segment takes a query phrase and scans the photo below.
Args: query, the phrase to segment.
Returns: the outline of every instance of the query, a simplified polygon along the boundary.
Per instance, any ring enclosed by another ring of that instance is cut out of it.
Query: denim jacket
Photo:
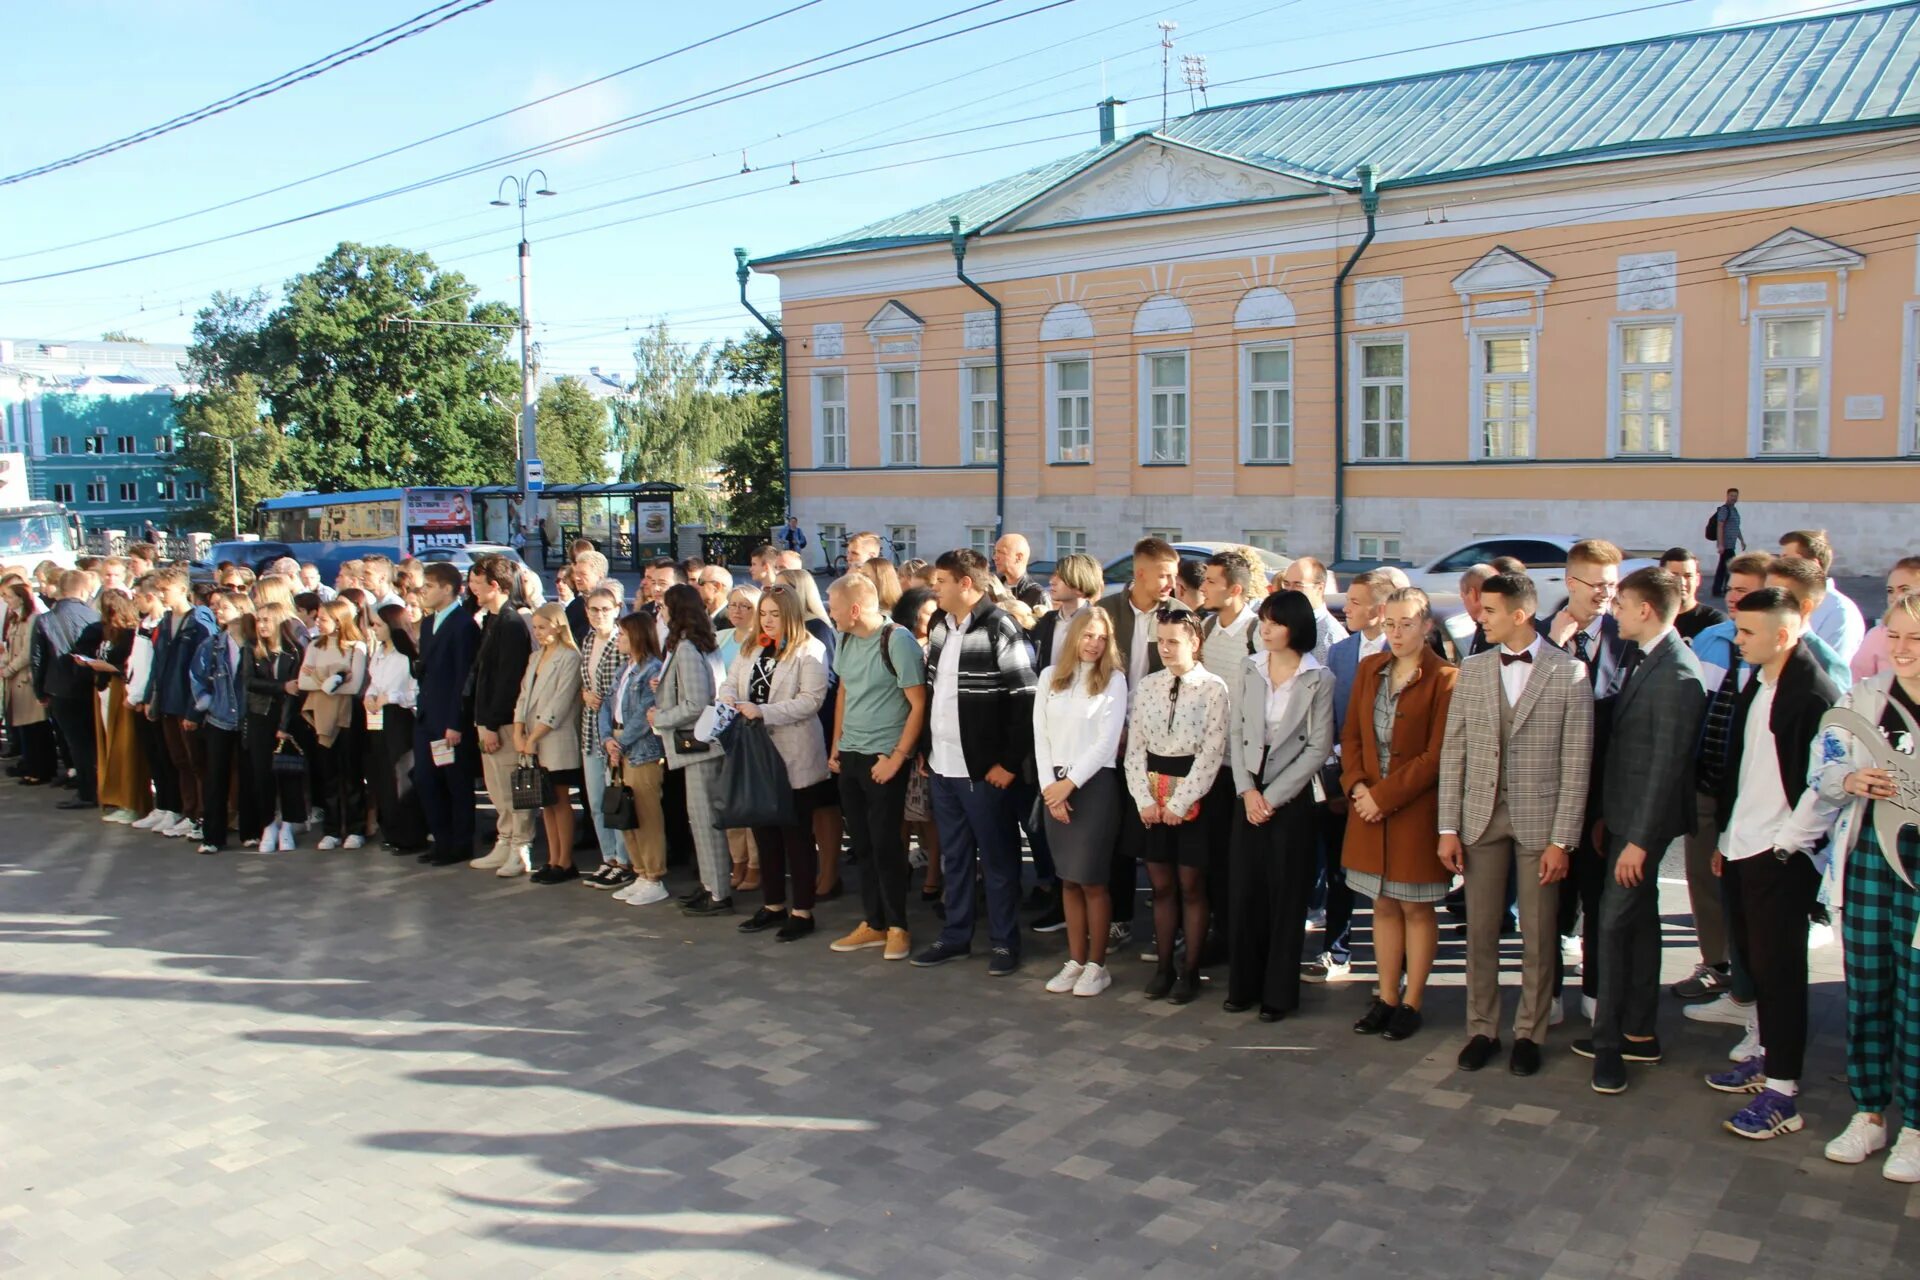
[[[187,671],[196,715],[207,726],[230,731],[238,728],[242,718],[243,697],[235,664],[230,651],[232,641],[224,634],[217,632],[197,648]]]
[[[662,672],[662,665],[657,659],[650,659],[628,678],[634,664],[626,663],[616,675],[608,696],[603,700],[597,715],[600,742],[617,737],[624,762],[637,765],[663,759],[664,746],[659,736],[647,724],[647,712],[655,707],[655,692],[651,684]],[[624,696],[620,700],[621,728],[616,732],[614,725],[615,693],[624,687]]]

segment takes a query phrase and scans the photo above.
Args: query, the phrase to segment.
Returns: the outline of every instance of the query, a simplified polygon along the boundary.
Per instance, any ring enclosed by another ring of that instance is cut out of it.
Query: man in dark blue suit
[[[437,867],[466,862],[472,858],[475,813],[470,720],[464,697],[480,640],[480,630],[469,612],[461,606],[462,575],[455,566],[441,561],[427,564],[421,593],[425,614],[422,619],[417,677],[418,693],[414,751],[414,780],[434,841],[434,849],[422,859]],[[443,742],[454,749],[450,763],[436,764],[432,746]]]

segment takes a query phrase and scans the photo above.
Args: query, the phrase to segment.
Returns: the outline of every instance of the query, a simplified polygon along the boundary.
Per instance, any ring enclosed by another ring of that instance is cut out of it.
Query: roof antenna
[[[789,185],[799,185],[801,180],[797,177],[797,161],[790,161],[790,180]]]
[[[751,168],[748,163],[746,148],[741,151],[741,163],[740,174],[746,174],[752,172]]]
[[[1161,20],[1156,24],[1161,33],[1160,45],[1162,52],[1162,120],[1161,127],[1164,131],[1167,124],[1167,105],[1171,51],[1174,45],[1173,32],[1177,29],[1178,23],[1170,20]]]
[[[1182,76],[1190,94],[1190,111],[1195,109],[1194,97],[1197,90],[1200,105],[1206,105],[1206,93],[1208,81],[1207,56],[1203,54],[1187,54],[1181,56]]]

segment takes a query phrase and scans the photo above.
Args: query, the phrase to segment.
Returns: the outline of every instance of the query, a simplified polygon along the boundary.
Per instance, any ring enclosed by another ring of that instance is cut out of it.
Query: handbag
[[[794,798],[787,769],[763,721],[739,717],[726,729],[719,794],[713,825],[720,829],[789,826],[795,822]]]
[[[609,831],[628,831],[639,830],[641,826],[632,789],[622,783],[615,782],[608,785],[601,794],[601,824]]]
[[[550,777],[545,769],[530,757],[523,756],[511,775],[511,795],[513,808],[517,811],[534,811],[554,802],[554,795]]]
[[[711,751],[711,744],[696,737],[694,727],[681,727],[673,730],[673,738],[676,754],[681,755],[697,755]]]
[[[304,776],[307,770],[307,763],[303,754],[292,738],[285,738],[280,740],[270,759],[272,773],[277,776]]]

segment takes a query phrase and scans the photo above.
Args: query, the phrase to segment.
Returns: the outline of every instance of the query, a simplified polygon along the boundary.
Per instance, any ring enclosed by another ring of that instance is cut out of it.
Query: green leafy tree
[[[595,398],[582,379],[566,375],[546,385],[536,403],[536,429],[539,454],[548,483],[592,483],[608,480],[609,472],[605,456],[609,449],[609,412],[606,404]]]
[[[229,384],[199,391],[181,398],[175,411],[180,438],[175,457],[177,470],[193,471],[206,478],[206,502],[184,512],[190,527],[228,532],[231,513],[229,455],[225,442],[233,441],[239,484],[238,512],[242,530],[250,529],[252,508],[261,499],[287,491],[279,476],[282,437],[265,416],[259,383],[251,374],[240,374]]]
[[[720,480],[727,505],[728,527],[735,532],[764,531],[784,522],[786,509],[784,430],[784,398],[779,343],[764,331],[725,344],[718,356],[725,378],[744,413],[743,427],[736,439],[719,452]]]
[[[125,331],[116,329],[102,333],[99,341],[106,342],[131,343],[141,342],[142,340],[129,334]]]
[[[741,399],[723,390],[724,371],[712,342],[691,345],[672,340],[665,323],[655,323],[635,345],[636,378],[629,393],[614,403],[615,431],[622,455],[621,479],[667,481],[683,486],[675,513],[681,521],[713,524],[721,506],[717,477],[720,456],[744,431],[748,414]]]

